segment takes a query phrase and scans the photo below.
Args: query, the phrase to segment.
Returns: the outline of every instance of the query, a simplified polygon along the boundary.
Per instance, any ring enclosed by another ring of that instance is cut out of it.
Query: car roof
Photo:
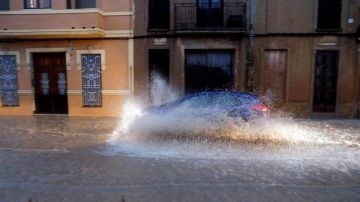
[[[250,98],[256,99],[257,97],[257,95],[255,94],[243,92],[231,91],[207,91],[203,92],[195,93],[187,96],[191,97],[205,94],[211,95],[220,94],[227,94],[240,96]]]

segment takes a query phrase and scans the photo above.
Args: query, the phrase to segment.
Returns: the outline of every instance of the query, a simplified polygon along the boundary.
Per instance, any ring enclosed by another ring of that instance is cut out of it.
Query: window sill
[[[50,11],[54,9],[50,8],[24,8],[23,11],[29,10],[33,10],[31,11],[36,10],[42,10],[40,11],[46,10]]]
[[[171,30],[168,28],[148,28],[147,31],[150,32],[167,32]]]
[[[19,105],[0,105],[1,108],[12,108],[19,107]]]

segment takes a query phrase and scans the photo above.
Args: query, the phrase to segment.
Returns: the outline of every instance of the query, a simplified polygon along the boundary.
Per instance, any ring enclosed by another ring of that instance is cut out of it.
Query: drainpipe
[[[254,92],[254,57],[253,48],[254,34],[253,30],[254,16],[254,0],[249,0],[249,18],[248,37],[248,41],[246,57],[246,91],[250,92]]]
[[[254,16],[254,0],[249,0],[250,2],[250,9],[249,7],[250,12],[249,21],[250,21],[249,26],[249,35],[248,33],[249,41],[249,46],[251,47],[253,46],[254,34],[253,30]]]

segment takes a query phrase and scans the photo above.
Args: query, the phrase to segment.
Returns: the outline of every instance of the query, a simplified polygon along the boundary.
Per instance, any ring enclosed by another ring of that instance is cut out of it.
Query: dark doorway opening
[[[161,76],[168,84],[169,82],[169,50],[167,49],[150,49],[149,52],[149,79],[151,80],[152,75],[150,74],[157,74]]]
[[[65,53],[33,53],[34,80],[35,94],[35,113],[60,114],[68,114],[67,88],[66,63]]]
[[[334,50],[321,50],[316,52],[315,75],[314,97],[313,104],[313,112],[335,112],[336,108],[337,83],[338,63],[339,51]]]
[[[214,28],[223,26],[223,0],[198,0],[197,3],[197,26],[200,27],[205,27],[209,28],[214,27]]]
[[[233,81],[234,77],[233,72],[233,59],[234,51],[222,50],[186,50],[185,57],[185,93],[187,94],[209,90],[233,90]]]

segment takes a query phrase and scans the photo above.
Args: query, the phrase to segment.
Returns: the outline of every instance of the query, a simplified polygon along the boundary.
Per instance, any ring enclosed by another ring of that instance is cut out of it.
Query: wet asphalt
[[[163,157],[130,154],[123,152],[109,155],[106,141],[116,126],[118,120],[113,118],[68,117],[61,116],[2,116],[0,120],[0,202],[15,201],[80,201],[183,201],[345,201],[360,201],[360,150],[359,146],[339,145],[289,145],[279,150],[258,150],[256,146],[250,151],[243,149],[244,156],[225,158],[182,158],[181,156]],[[310,124],[325,124],[350,133],[355,140],[360,140],[360,124],[358,120],[313,121],[309,120]],[[146,153],[146,147],[142,151]]]

